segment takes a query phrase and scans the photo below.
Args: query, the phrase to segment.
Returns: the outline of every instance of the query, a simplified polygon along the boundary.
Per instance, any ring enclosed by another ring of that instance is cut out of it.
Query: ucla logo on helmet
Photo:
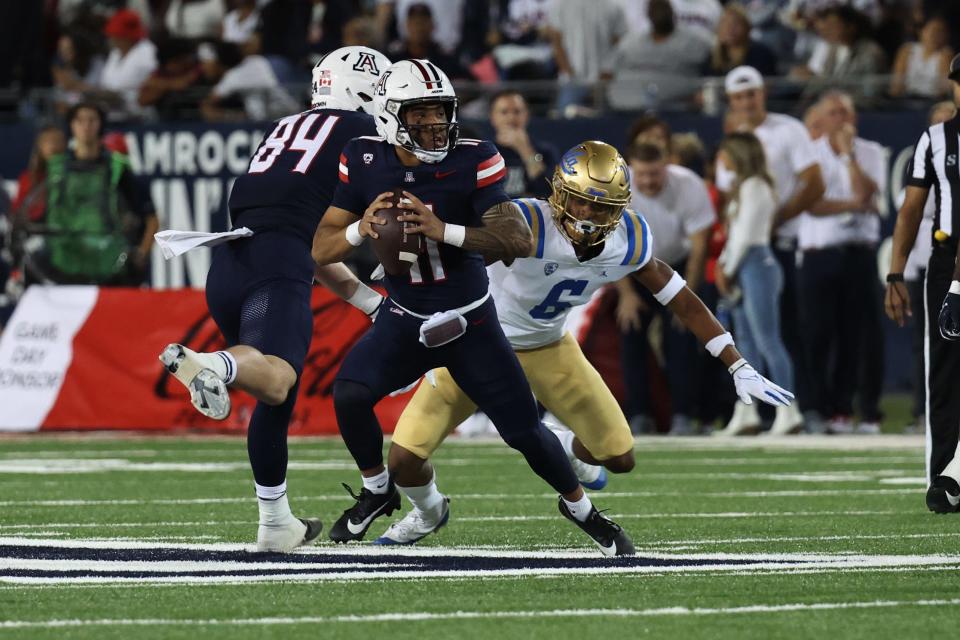
[[[544,272],[545,276],[549,276],[555,272],[556,272],[559,267],[558,263],[554,262],[549,262],[544,265]]]
[[[354,71],[366,71],[376,76],[380,75],[374,56],[369,52],[360,52],[358,61],[353,66]]]
[[[583,150],[577,148],[569,151],[562,157],[560,165],[563,172],[569,175],[574,175],[577,173],[576,166],[579,158],[584,154]]]

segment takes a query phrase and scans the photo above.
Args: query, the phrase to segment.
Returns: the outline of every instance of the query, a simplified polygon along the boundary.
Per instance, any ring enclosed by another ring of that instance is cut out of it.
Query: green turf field
[[[408,554],[361,545],[315,547],[290,556],[259,557],[244,550],[255,539],[256,507],[242,438],[114,436],[4,436],[0,449],[0,638],[231,638],[311,637],[328,638],[657,638],[923,638],[953,630],[959,620],[960,516],[935,516],[925,510],[921,436],[753,438],[732,442],[709,438],[638,440],[636,472],[612,478],[606,491],[593,494],[594,502],[627,528],[638,547],[638,559],[628,564],[604,559],[556,509],[556,496],[526,468],[520,456],[498,443],[449,442],[438,456],[438,480],[453,501],[450,525]],[[294,512],[332,522],[350,502],[339,482],[357,483],[356,473],[339,439],[296,439],[291,442],[289,484]],[[370,531],[378,535],[387,524],[381,519]]]

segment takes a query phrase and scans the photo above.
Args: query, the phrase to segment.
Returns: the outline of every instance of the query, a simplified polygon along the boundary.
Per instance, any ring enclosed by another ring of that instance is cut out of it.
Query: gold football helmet
[[[631,197],[628,168],[624,159],[613,146],[599,141],[586,141],[565,152],[555,170],[551,183],[552,193],[548,200],[553,210],[553,219],[560,231],[574,244],[583,247],[593,246],[602,242],[619,224],[625,207],[629,204]],[[571,210],[575,205],[571,198],[589,203],[589,207],[578,207],[576,214]]]

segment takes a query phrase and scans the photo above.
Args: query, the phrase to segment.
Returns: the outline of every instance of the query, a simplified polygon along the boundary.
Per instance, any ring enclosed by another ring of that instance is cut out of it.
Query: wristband
[[[960,281],[955,280],[950,283],[949,292],[951,294],[960,294]]]
[[[673,275],[666,285],[658,292],[653,295],[659,303],[665,306],[669,304],[672,300],[686,285],[685,280],[675,271]]]
[[[384,297],[379,293],[362,283],[358,283],[356,291],[350,298],[346,299],[347,302],[364,313],[369,316],[378,310],[384,299]]]
[[[904,282],[904,274],[901,272],[897,273],[888,273],[886,277],[886,282],[889,283]]]
[[[360,222],[359,220],[346,227],[345,232],[345,237],[348,243],[354,247],[359,246],[363,243],[364,237],[359,233]]]
[[[725,332],[709,340],[705,345],[706,350],[714,357],[719,357],[723,350],[728,346],[734,346],[734,340],[729,332]]]
[[[741,368],[748,365],[748,362],[744,358],[740,358],[729,367],[728,371],[731,375]]]
[[[460,248],[463,244],[465,239],[465,226],[461,225],[445,223],[443,237],[443,242]]]

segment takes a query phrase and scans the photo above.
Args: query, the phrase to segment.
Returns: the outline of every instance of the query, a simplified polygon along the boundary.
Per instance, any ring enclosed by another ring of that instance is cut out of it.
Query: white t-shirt
[[[657,241],[654,256],[670,265],[679,263],[688,256],[690,249],[689,236],[712,226],[715,216],[707,189],[702,179],[695,173],[687,168],[672,164],[666,166],[667,176],[662,190],[653,197],[648,197],[634,190],[631,205],[634,210],[643,216]]]
[[[769,172],[774,179],[778,202],[781,206],[789,200],[797,188],[797,175],[817,162],[817,156],[807,130],[799,120],[784,114],[768,113],[767,118],[752,132],[757,136],[764,148]],[[777,228],[776,236],[786,238],[796,238],[799,223],[795,218]]]
[[[652,257],[652,235],[642,216],[629,210],[625,211],[618,228],[607,237],[601,254],[581,263],[570,242],[560,231],[552,219],[552,209],[546,201],[534,199],[514,200],[530,226],[534,241],[534,256],[517,260],[508,267],[501,262],[488,266],[489,290],[495,302],[500,322],[511,345],[516,349],[531,349],[554,343],[563,337],[565,322],[571,310],[588,302],[596,291],[605,285],[613,283],[646,265]]]
[[[591,82],[597,80],[604,65],[611,54],[618,39],[626,33],[627,28],[622,9],[616,0],[554,0],[548,7],[547,23],[550,28],[561,33],[563,46],[576,79]]]
[[[138,89],[157,67],[156,48],[152,42],[146,39],[141,39],[123,56],[118,49],[111,49],[103,66],[100,76],[100,87],[104,89],[118,93],[122,95],[127,109],[133,112],[139,111],[137,100]]]
[[[171,35],[181,38],[198,39],[218,36],[226,11],[226,3],[222,0],[201,0],[185,3],[181,0],[171,0],[164,19],[164,24]]]
[[[704,41],[712,44],[715,38],[716,28],[723,10],[721,3],[717,0],[671,0],[671,5],[674,11],[677,25],[688,28]],[[649,0],[618,0],[624,12],[631,33],[639,32],[644,33],[651,31],[648,15]]]
[[[800,250],[812,250],[851,244],[875,245],[879,242],[880,222],[877,214],[852,212],[825,216],[816,216],[806,213],[802,214],[799,230],[798,242]],[[854,196],[848,158],[835,154],[827,136],[823,136],[814,143],[826,187],[824,200],[848,200]],[[864,173],[877,183],[880,193],[885,187],[885,152],[880,145],[864,140],[858,146],[855,141],[854,153]]]
[[[223,20],[223,33],[222,37],[223,41],[241,44],[246,42],[251,38],[255,31],[260,17],[258,10],[253,10],[245,19],[241,20],[239,14],[239,10],[233,10],[226,15]]]
[[[243,97],[244,105],[247,116],[256,120],[264,120],[299,111],[300,107],[280,85],[269,63],[264,57],[257,55],[246,56],[239,65],[227,71],[212,91],[215,96],[222,97],[239,94]]]
[[[395,15],[398,33],[401,39],[406,38],[406,23],[409,7],[414,4],[427,4],[430,8],[434,25],[433,40],[439,44],[447,53],[453,53],[461,41],[463,17],[465,0],[378,0],[378,4],[393,4],[395,8]]]

